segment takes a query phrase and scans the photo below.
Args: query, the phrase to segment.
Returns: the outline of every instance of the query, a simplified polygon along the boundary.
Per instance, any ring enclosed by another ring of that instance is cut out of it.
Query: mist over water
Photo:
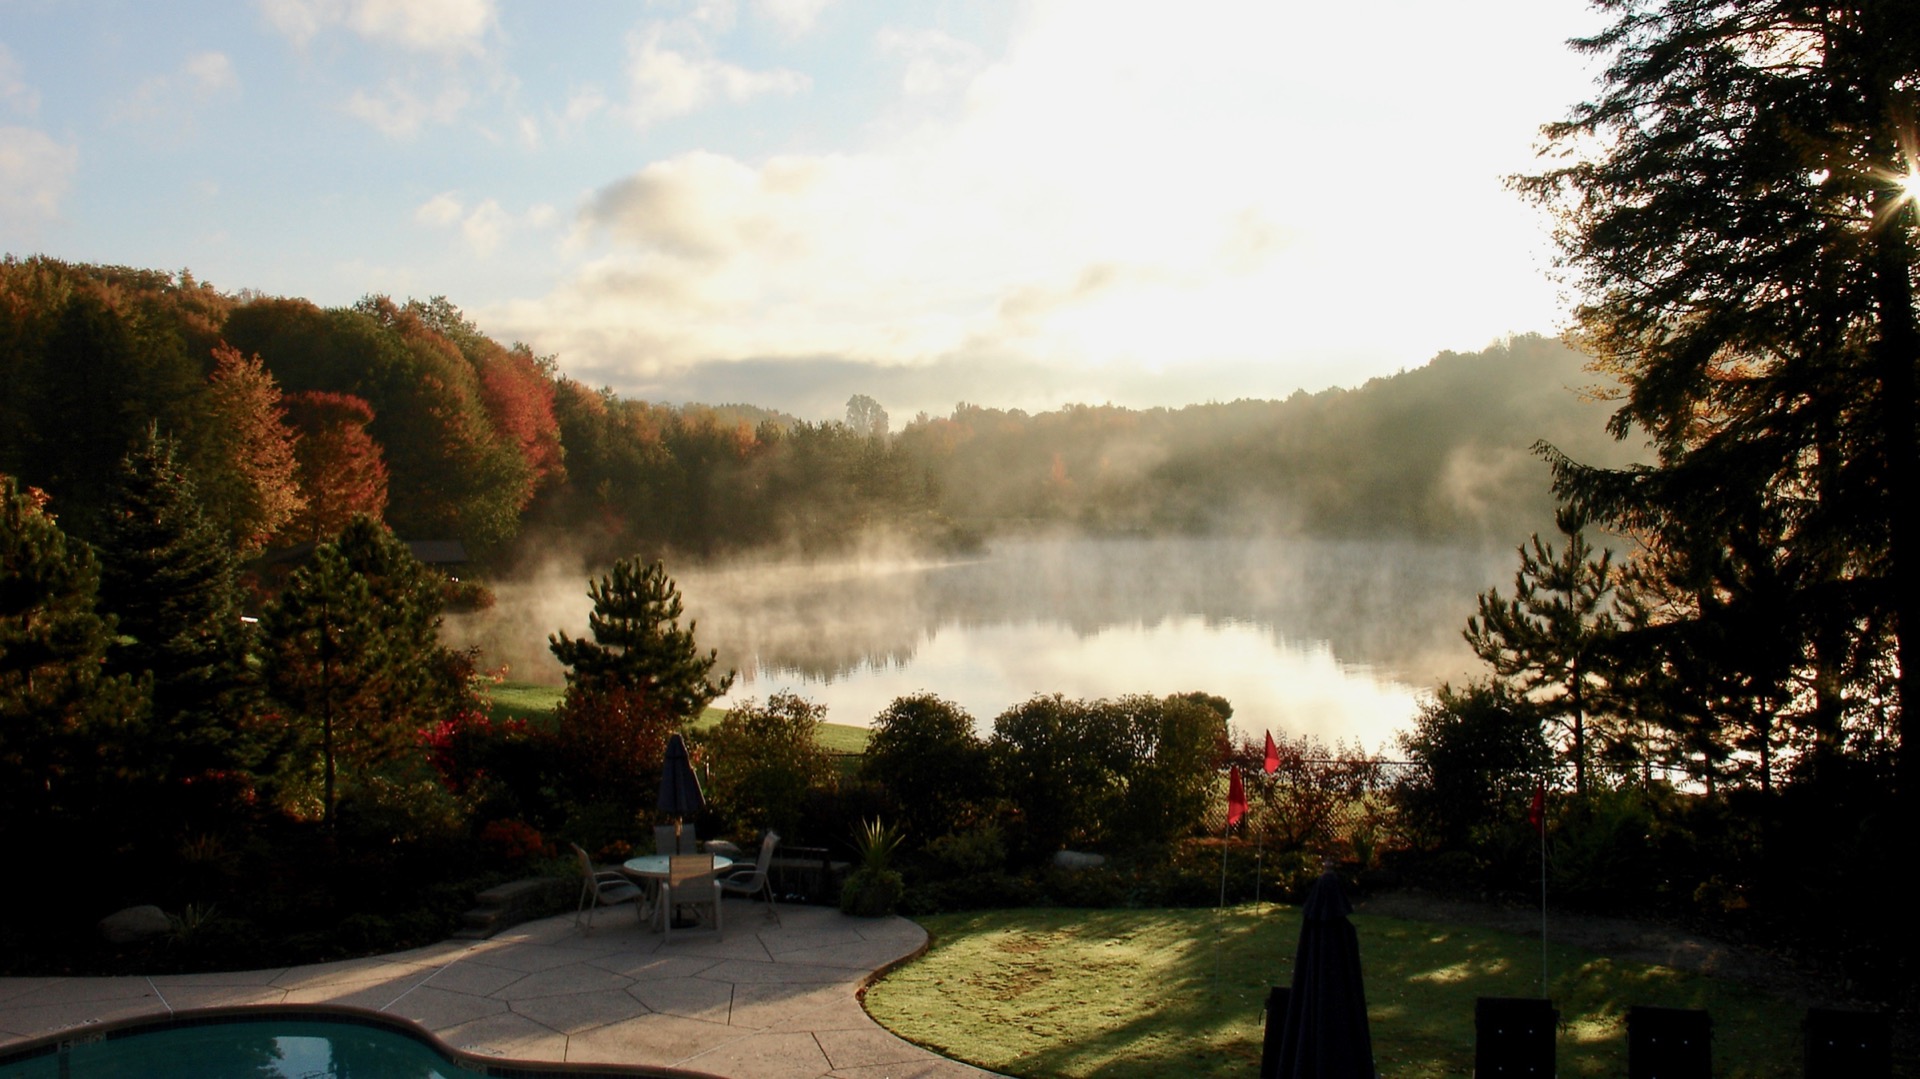
[[[1512,548],[1438,547],[1409,540],[1352,541],[1264,538],[1111,538],[1055,537],[998,541],[981,557],[946,561],[876,554],[818,562],[743,562],[707,567],[668,568],[678,581],[701,643],[740,675],[726,702],[788,690],[827,705],[830,721],[862,726],[897,696],[927,690],[964,706],[986,729],[999,712],[1040,692],[1087,698],[1200,690],[1224,696],[1235,705],[1235,726],[1251,734],[1269,728],[1383,749],[1412,716],[1418,695],[1443,678],[1460,678],[1476,666],[1459,633],[1479,591],[1511,579]],[[586,633],[588,572],[556,561],[525,579],[497,586],[494,610],[448,618],[448,642],[481,646],[489,665],[507,664],[514,679],[559,684],[564,674],[545,646],[548,632]]]

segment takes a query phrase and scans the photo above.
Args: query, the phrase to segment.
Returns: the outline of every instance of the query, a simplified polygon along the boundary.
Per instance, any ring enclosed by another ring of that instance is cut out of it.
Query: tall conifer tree
[[[1920,25],[1908,0],[1597,0],[1614,23],[1576,46],[1609,59],[1598,95],[1546,130],[1554,167],[1517,183],[1560,215],[1563,262],[1584,303],[1575,311],[1580,340],[1627,389],[1611,426],[1617,436],[1644,432],[1658,456],[1653,465],[1623,470],[1591,469],[1552,452],[1557,490],[1592,520],[1635,533],[1658,559],[1677,551],[1694,569],[1668,619],[1697,622],[1740,594],[1781,593],[1744,610],[1793,651],[1801,680],[1821,687],[1820,723],[1876,728],[1885,697],[1873,671],[1897,671],[1896,776],[1913,812],[1920,776],[1914,739],[1904,737],[1906,704],[1920,696],[1920,599],[1914,518],[1916,459],[1916,184],[1915,94],[1920,92]],[[1750,680],[1763,690],[1779,681],[1770,670],[1720,670],[1721,685]],[[1778,648],[1750,660],[1773,668]],[[1766,547],[1734,552],[1736,541]]]
[[[259,686],[249,670],[235,557],[226,539],[203,515],[193,485],[177,459],[178,445],[150,428],[142,444],[125,458],[101,519],[97,546],[101,561],[100,606],[117,619],[119,641],[109,652],[109,667],[132,678],[152,680],[152,712],[142,762],[143,772],[162,787],[201,782],[211,776],[253,771],[264,765],[270,747],[254,723]]]

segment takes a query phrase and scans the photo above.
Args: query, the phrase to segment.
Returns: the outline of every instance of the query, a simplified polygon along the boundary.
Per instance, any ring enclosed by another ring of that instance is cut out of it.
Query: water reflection
[[[1199,538],[1149,539],[1058,538],[1002,542],[983,558],[948,562],[878,557],[823,563],[766,563],[674,570],[704,646],[718,648],[722,664],[741,671],[733,698],[791,689],[826,704],[834,722],[864,723],[896,695],[925,689],[953,699],[983,721],[1036,692],[1088,697],[1204,690],[1233,700],[1242,729],[1272,727],[1379,745],[1410,716],[1415,696],[1441,677],[1457,677],[1473,666],[1459,633],[1477,592],[1511,574],[1512,551],[1432,547],[1408,541],[1320,541]],[[585,632],[585,573],[554,571],[530,582],[499,588],[500,605],[485,617],[456,620],[449,637],[482,644],[494,662],[511,662],[514,678],[559,681],[560,671],[544,648],[544,634],[557,628]]]

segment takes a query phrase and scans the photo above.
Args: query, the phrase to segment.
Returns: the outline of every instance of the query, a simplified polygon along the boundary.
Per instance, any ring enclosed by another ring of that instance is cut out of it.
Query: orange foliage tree
[[[350,394],[310,391],[287,396],[288,415],[301,434],[295,448],[300,484],[307,503],[288,523],[282,535],[295,542],[313,542],[338,533],[357,514],[379,519],[387,504],[387,471],[381,448],[366,430],[375,415],[366,400]]]

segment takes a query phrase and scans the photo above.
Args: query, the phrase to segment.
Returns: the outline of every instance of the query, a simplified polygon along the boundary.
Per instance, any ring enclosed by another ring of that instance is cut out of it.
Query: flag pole
[[[1279,764],[1276,745],[1269,729],[1265,734],[1265,755],[1263,761],[1263,772],[1265,777],[1262,788],[1271,816],[1271,785]],[[1261,827],[1257,834],[1256,875],[1255,902],[1257,907],[1259,902],[1263,873],[1264,827]]]

